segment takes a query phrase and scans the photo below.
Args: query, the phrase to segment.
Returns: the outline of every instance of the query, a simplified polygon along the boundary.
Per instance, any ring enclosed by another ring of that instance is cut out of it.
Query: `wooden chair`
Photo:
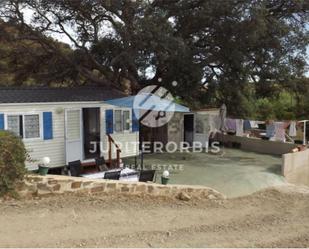
[[[79,177],[80,176],[82,171],[81,162],[82,161],[79,160],[75,161],[69,162],[68,166],[69,166],[70,175],[75,177]]]
[[[154,170],[142,170],[144,171],[140,171],[139,182],[155,182],[156,171]]]
[[[122,171],[117,171],[113,172],[105,172],[104,177],[104,179],[115,180],[119,180],[121,172]]]

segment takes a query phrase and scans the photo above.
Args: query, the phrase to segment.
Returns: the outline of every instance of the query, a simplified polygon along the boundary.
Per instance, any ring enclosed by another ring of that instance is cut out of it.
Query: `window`
[[[115,118],[114,122],[115,128],[115,132],[119,132],[128,131],[130,130],[131,117],[130,116],[130,111],[126,110],[125,111],[119,110],[115,110]]]
[[[123,130],[125,131],[129,131],[130,129],[130,111],[123,111]]]
[[[24,126],[25,134],[24,138],[39,138],[40,136],[40,128],[39,115],[25,115],[24,118]]]
[[[7,116],[7,126],[8,130],[14,133],[18,136],[23,137],[22,120],[22,116],[17,115]]]
[[[116,110],[115,113],[115,132],[121,132],[123,131],[122,118],[122,111],[120,110]]]
[[[31,138],[40,138],[40,116],[37,114],[32,114],[30,115],[8,115],[7,118],[7,130],[11,131],[22,138],[28,139]]]

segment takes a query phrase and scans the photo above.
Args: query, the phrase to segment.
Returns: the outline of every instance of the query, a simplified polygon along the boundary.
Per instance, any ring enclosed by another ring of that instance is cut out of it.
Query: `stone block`
[[[49,186],[45,183],[38,183],[37,186],[38,190],[43,191],[47,191],[52,192],[52,187]]]
[[[135,191],[139,193],[142,192],[146,192],[147,187],[146,184],[142,184],[144,185],[137,185],[135,189]]]
[[[151,185],[150,184],[147,188],[147,192],[151,194],[154,194],[155,192],[155,187]]]
[[[109,190],[116,190],[117,186],[117,183],[107,183],[106,188]]]
[[[90,192],[91,190],[91,193],[95,193],[104,192],[104,187],[102,186],[98,186],[91,188]]]
[[[195,191],[195,189],[189,187],[189,188],[186,189],[187,194],[188,193],[191,193]]]
[[[81,187],[82,183],[83,182],[72,182],[71,185],[72,190],[73,189],[77,189]]]
[[[185,192],[180,192],[177,196],[178,199],[183,201],[187,201],[191,200],[191,197]]]
[[[60,191],[61,187],[61,185],[59,184],[55,184],[57,185],[52,186],[52,190],[55,191]]]
[[[130,192],[130,188],[128,186],[124,186],[122,187],[121,188],[121,192],[126,193]]]
[[[49,185],[53,185],[58,184],[58,181],[56,180],[49,179],[48,182]]]
[[[44,180],[42,178],[33,176],[29,176],[25,178],[26,180],[33,183],[34,182],[41,182]]]
[[[85,186],[86,188],[92,185],[94,183],[91,181],[86,181],[88,182],[83,182],[82,185],[83,189]]]
[[[161,195],[167,196],[171,195],[172,197],[171,190],[170,188],[167,188],[161,191],[160,192]]]

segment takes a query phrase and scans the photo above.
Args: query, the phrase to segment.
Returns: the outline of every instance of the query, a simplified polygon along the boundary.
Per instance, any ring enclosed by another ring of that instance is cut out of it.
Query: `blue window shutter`
[[[43,128],[44,140],[49,140],[53,139],[53,125],[52,112],[44,112],[43,115]]]
[[[132,132],[139,132],[139,120],[136,115],[133,109],[132,110]]]
[[[113,120],[113,110],[107,110],[105,111],[106,127],[106,134],[113,134],[113,125],[114,127]]]
[[[4,130],[4,114],[1,114],[0,112],[0,130]]]

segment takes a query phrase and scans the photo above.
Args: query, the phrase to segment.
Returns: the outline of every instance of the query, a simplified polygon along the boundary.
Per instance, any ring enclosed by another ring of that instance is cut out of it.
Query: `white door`
[[[81,109],[75,109],[73,110],[66,110],[65,113],[65,127],[66,149],[66,161],[67,165],[70,162],[78,160],[82,160],[83,154],[83,149],[82,151],[83,146],[82,139],[82,114]]]

